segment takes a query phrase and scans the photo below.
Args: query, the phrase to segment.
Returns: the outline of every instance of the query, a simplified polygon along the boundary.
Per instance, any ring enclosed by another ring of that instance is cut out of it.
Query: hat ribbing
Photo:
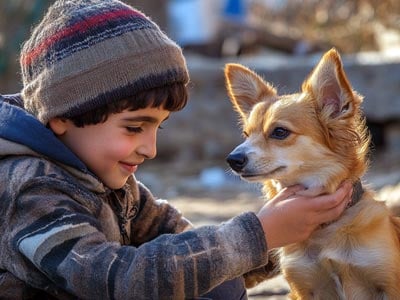
[[[59,0],[52,5],[43,20],[34,30],[31,36],[23,46],[20,59],[23,83],[22,95],[25,108],[45,124],[53,117],[73,117],[111,102],[130,97],[141,91],[174,83],[187,83],[189,79],[186,64],[180,48],[161,31],[157,25],[139,11],[117,0]]]

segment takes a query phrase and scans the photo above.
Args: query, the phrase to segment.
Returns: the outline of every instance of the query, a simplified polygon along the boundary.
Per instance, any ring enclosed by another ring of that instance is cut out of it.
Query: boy
[[[170,113],[181,109],[186,105],[188,75],[181,49],[160,31],[158,27],[140,12],[116,0],[59,0],[54,3],[23,47],[20,60],[23,80],[22,103],[18,97],[4,97],[0,103],[0,196],[0,251],[0,299],[185,299],[202,295],[214,299],[247,299],[241,275],[259,268],[268,276],[268,250],[307,238],[318,225],[336,219],[350,198],[350,188],[347,184],[335,194],[310,199],[294,195],[301,187],[291,187],[264,206],[258,214],[244,213],[221,225],[192,229],[190,223],[165,201],[158,200],[132,175],[144,160],[155,158],[157,130]]]

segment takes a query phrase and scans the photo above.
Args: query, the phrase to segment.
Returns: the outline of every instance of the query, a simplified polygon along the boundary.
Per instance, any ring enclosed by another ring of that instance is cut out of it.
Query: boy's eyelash
[[[128,132],[139,133],[143,132],[143,129],[140,127],[135,127],[130,126],[126,127],[126,128]],[[161,130],[164,129],[162,126],[160,126],[157,128]]]
[[[126,128],[128,132],[139,133],[143,131],[144,130],[140,127],[126,127]]]

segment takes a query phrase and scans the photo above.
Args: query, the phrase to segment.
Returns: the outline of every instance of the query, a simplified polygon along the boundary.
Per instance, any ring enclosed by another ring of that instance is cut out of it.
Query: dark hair
[[[132,111],[149,107],[160,107],[171,112],[180,110],[184,108],[187,102],[188,96],[187,89],[185,85],[181,83],[177,83],[169,85],[144,91],[143,91],[133,96],[120,101],[107,104],[98,108],[74,117],[67,118],[72,121],[76,127],[83,127],[86,125],[93,125],[105,122],[110,114],[122,112],[122,111],[127,109]]]

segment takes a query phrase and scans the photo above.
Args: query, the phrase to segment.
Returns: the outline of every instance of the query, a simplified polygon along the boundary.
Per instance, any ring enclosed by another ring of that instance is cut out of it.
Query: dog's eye
[[[245,131],[243,131],[243,136],[247,138],[248,136],[249,138],[249,134]]]
[[[287,129],[282,127],[276,127],[270,135],[271,138],[282,140],[286,138],[290,135],[291,132]]]

